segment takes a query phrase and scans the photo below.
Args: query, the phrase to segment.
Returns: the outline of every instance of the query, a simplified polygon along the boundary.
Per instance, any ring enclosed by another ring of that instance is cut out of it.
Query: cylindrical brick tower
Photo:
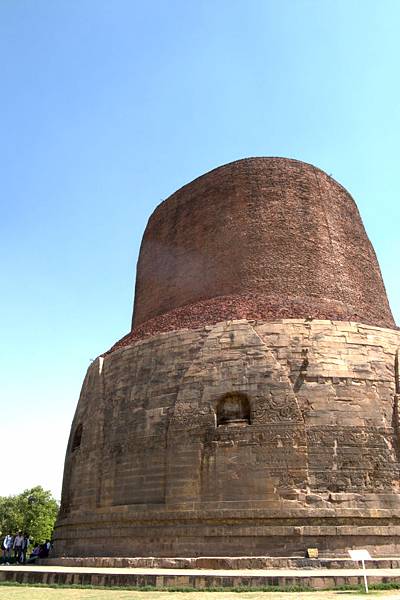
[[[183,324],[201,301],[202,324],[207,322],[207,307],[212,321],[230,318],[257,318],[308,317],[358,321],[386,327],[394,326],[375,253],[366,235],[356,204],[346,190],[322,171],[302,162],[280,158],[254,158],[235,162],[216,169],[185,186],[157,207],[150,219],[144,235],[138,264],[133,328],[178,308]]]
[[[323,554],[340,553],[357,544],[387,555],[400,550],[399,439],[398,401],[400,393],[398,350],[400,338],[391,314],[376,256],[365,232],[356,205],[345,189],[322,171],[299,161],[280,158],[251,158],[220,167],[186,185],[161,204],[151,216],[143,238],[138,264],[132,331],[89,367],[73,422],[66,457],[61,511],[57,526],[55,551],[58,556],[106,556],[293,555],[315,545]]]

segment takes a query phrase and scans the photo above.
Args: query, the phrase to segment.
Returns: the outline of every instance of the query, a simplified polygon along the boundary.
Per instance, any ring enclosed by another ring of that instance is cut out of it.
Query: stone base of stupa
[[[278,570],[323,569],[353,569],[357,566],[347,553],[346,557],[331,556],[311,558],[303,556],[285,556],[281,557],[261,556],[240,556],[236,557],[228,556],[170,557],[62,557],[41,559],[38,564],[45,566],[59,566],[80,568],[145,569],[182,569],[223,570],[227,569],[238,571],[248,569],[256,570],[260,569],[267,570],[274,569]],[[400,569],[400,556],[394,557],[372,557],[366,560],[365,564],[368,569]]]
[[[62,507],[55,534],[55,555],[69,557],[304,556],[308,547],[317,547],[321,556],[346,556],[348,548],[368,548],[372,556],[400,556],[399,425],[397,402],[399,331],[356,323],[300,319],[290,319],[271,322],[239,320],[227,321],[193,330],[181,330],[152,336],[118,349],[96,360],[88,370],[75,417],[66,460]]]

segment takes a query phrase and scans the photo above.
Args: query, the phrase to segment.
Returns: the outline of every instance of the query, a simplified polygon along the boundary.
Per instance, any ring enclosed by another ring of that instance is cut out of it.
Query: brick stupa
[[[324,172],[304,162],[280,158],[250,158],[222,166],[186,185],[161,204],[151,216],[144,235],[138,265],[132,331],[92,364],[86,376],[73,422],[66,457],[61,510],[55,534],[55,555],[75,557],[102,556],[287,556],[304,553],[306,547],[318,547],[321,554],[344,554],[348,548],[362,546],[382,555],[399,554],[400,509],[399,458],[400,449],[398,403],[400,388],[398,357],[400,336],[391,314],[376,256],[368,239],[355,204],[348,192]]]

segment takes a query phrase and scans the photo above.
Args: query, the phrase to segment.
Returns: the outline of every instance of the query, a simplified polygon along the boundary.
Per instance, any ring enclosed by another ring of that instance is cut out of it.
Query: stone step
[[[197,589],[214,588],[258,588],[279,587],[283,589],[295,587],[313,589],[332,589],[342,586],[352,586],[363,585],[362,569],[292,569],[212,570],[188,569],[184,571],[178,569],[112,568],[29,566],[0,566],[0,581],[14,582],[28,584],[40,584],[86,585],[112,587],[134,587],[153,586],[157,588],[193,588]],[[400,583],[400,569],[366,569],[369,585],[380,583]]]
[[[201,556],[199,557],[82,557],[78,558],[72,557],[42,559],[38,564],[50,566],[105,568],[184,569],[226,569],[230,570],[251,569],[355,569],[358,565],[348,557],[342,558],[332,557],[311,559],[298,556],[290,557],[249,556],[229,557]],[[400,557],[379,557],[365,562],[367,568],[376,569],[400,569]]]

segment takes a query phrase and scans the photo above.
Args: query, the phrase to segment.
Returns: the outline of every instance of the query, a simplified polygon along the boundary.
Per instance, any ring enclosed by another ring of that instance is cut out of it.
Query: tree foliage
[[[8,533],[14,534],[19,531],[29,534],[31,539],[39,543],[51,538],[52,533],[59,508],[58,502],[54,499],[50,491],[46,491],[40,486],[36,486],[17,495],[4,497],[0,496],[0,532],[3,537]]]

